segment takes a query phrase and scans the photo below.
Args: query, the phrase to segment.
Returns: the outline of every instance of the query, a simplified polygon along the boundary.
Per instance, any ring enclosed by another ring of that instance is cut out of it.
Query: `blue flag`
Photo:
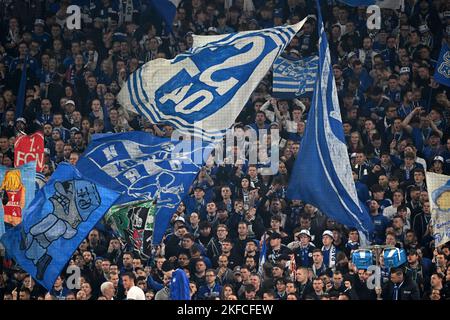
[[[309,113],[304,136],[294,166],[287,193],[288,197],[292,199],[300,199],[317,207],[331,218],[349,227],[354,227],[363,232],[368,236],[373,227],[372,222],[365,207],[358,199],[346,146],[336,87],[331,65],[331,61],[328,44],[322,21],[322,16],[318,5],[318,30],[320,30],[319,53],[319,73]]]
[[[349,6],[356,7],[361,6],[365,6],[376,5],[382,8],[392,9],[395,10],[400,8],[402,4],[402,0],[338,0],[343,3],[344,3]]]
[[[92,142],[77,163],[77,168],[96,182],[122,193],[117,204],[140,200],[157,201],[157,208],[152,243],[159,244],[169,223],[170,219],[204,163],[203,158],[208,156],[211,150],[199,142],[189,142],[172,141],[166,138],[160,138],[144,132],[129,132],[114,134],[94,135]]]
[[[151,0],[151,2],[158,13],[161,16],[165,23],[167,31],[171,31],[173,26],[173,21],[175,17],[178,6],[181,1],[182,0]]]
[[[314,56],[301,59],[294,59],[282,56],[277,58],[274,64],[273,75],[273,95],[278,98],[293,99],[298,97],[308,92],[313,92],[317,75],[318,61],[318,57]]]
[[[28,55],[27,55],[23,64],[21,78],[17,95],[17,100],[15,114],[15,119],[22,117],[23,109],[24,111],[25,97],[26,89],[27,75],[27,71]]]
[[[170,287],[170,300],[191,300],[190,293],[189,280],[184,270],[180,269],[177,269],[173,272]]]
[[[38,193],[26,210],[22,223],[15,227],[10,229],[2,236],[1,241],[5,246],[7,254],[13,258],[22,268],[47,289],[51,289],[56,279],[78,246],[109,208],[119,197],[119,193],[112,191],[93,182],[83,177],[77,169],[66,163],[61,163],[48,182]]]
[[[264,274],[263,270],[264,270],[263,266],[266,261],[267,249],[267,233],[265,233],[262,240],[261,239],[261,244],[259,260],[258,272],[261,276],[262,275]]]
[[[16,168],[11,168],[0,165],[0,190],[3,195],[7,197],[7,203],[0,205],[0,237],[5,231],[5,222],[9,228],[9,226],[17,226],[21,221],[25,213],[24,210],[32,201],[35,195],[36,162],[33,161]]]
[[[435,71],[434,76],[435,81],[439,83],[448,87],[450,87],[450,50],[448,45],[445,41],[442,45],[441,51],[439,57],[436,67]]]
[[[195,135],[206,140],[212,140],[222,137],[226,129],[230,128],[248,100],[251,94],[268,71],[274,62],[305,22],[306,19],[294,25],[215,36],[195,36],[193,47],[188,53],[179,54],[173,60],[155,59],[145,64],[131,75],[119,93],[118,100],[123,107],[148,119],[152,123],[164,122],[171,125],[182,134]]]

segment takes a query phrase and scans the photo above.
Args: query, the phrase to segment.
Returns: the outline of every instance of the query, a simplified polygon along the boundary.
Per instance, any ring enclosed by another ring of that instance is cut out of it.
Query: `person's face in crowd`
[[[194,241],[193,243],[192,239],[188,238],[184,238],[182,241],[182,247],[185,249],[190,249],[193,245]]]
[[[202,200],[204,196],[204,192],[203,189],[197,188],[194,191],[194,196],[196,200]]]
[[[313,256],[313,260],[314,264],[319,265],[321,265],[323,261],[323,256],[322,254],[318,252],[314,252],[312,258]]]
[[[247,242],[245,250],[247,253],[251,253],[256,252],[257,246],[256,248],[256,244],[253,241],[249,242],[251,241]]]
[[[281,278],[283,275],[283,270],[278,266],[274,266],[272,270],[272,277],[275,278]]]
[[[300,145],[298,143],[294,143],[292,146],[291,150],[293,155],[297,155],[298,151],[299,151]]]
[[[228,232],[226,228],[224,227],[218,227],[216,233],[217,231],[217,235],[218,239],[223,240],[228,236]]]
[[[365,38],[363,41],[363,46],[364,50],[370,50],[372,47],[372,40],[369,38]]]
[[[393,246],[395,246],[397,242],[395,236],[391,234],[388,234],[386,237],[386,245]]]
[[[133,286],[134,286],[133,280],[127,275],[123,275],[125,276],[122,276],[122,281],[123,287],[126,289],[124,290],[128,290]],[[164,277],[165,278],[166,278],[165,274]]]
[[[228,187],[223,187],[221,190],[221,194],[224,200],[230,199],[231,195],[231,189]]]
[[[277,292],[280,292],[281,293],[286,291],[286,284],[282,281],[278,281],[277,280],[276,285]]]
[[[205,276],[207,277],[205,278],[208,285],[213,285],[211,284],[215,283],[216,277],[215,273],[211,271],[207,271],[209,272],[206,272]]]
[[[320,293],[323,292],[324,284],[322,280],[320,279],[315,279],[313,282],[313,288],[316,293]]]
[[[398,230],[399,229],[403,228],[404,224],[403,219],[400,217],[398,217],[393,219],[393,225],[394,229]]]
[[[227,253],[231,252],[232,248],[232,244],[229,242],[226,241],[222,243],[222,251],[223,253]]]
[[[360,139],[359,138],[359,134],[358,132],[354,132],[352,133],[351,134],[350,139],[352,144],[356,144],[354,145],[358,144]]]
[[[80,292],[79,290],[76,296],[76,300],[86,300],[87,297],[85,292],[84,290],[80,290]]]
[[[206,269],[206,265],[204,261],[197,261],[196,266],[195,264],[196,273],[200,273],[199,274],[203,273]]]
[[[126,267],[131,267],[132,265],[132,256],[128,254],[124,254],[123,257],[123,265]]]
[[[0,150],[6,151],[9,147],[8,139],[5,137],[1,137],[0,140]]]
[[[401,284],[399,283],[403,282],[404,277],[402,273],[398,274],[394,272],[392,273],[391,273],[390,277],[391,281],[395,284]]]
[[[217,209],[217,207],[215,203],[213,202],[209,202],[207,205],[206,209],[208,214],[212,215],[216,213]]]
[[[81,285],[81,290],[85,292],[86,296],[87,297],[91,296],[92,292],[92,290],[91,285],[87,282],[85,282],[85,283]]]
[[[88,263],[92,262],[93,258],[92,253],[90,251],[87,251],[83,252],[83,259],[86,264],[90,264]]]
[[[365,154],[360,152],[356,154],[356,164],[360,165],[364,164],[364,163],[366,159]]]
[[[196,212],[195,212],[191,213],[191,214],[189,218],[189,222],[190,220],[191,225],[196,226],[198,225],[199,221],[200,221],[199,216]]]
[[[333,241],[333,238],[329,237],[331,236],[326,235],[322,237],[322,242],[325,247],[327,247],[331,245]]]
[[[65,158],[69,158],[72,151],[72,147],[69,145],[65,145],[63,148],[63,153]]]

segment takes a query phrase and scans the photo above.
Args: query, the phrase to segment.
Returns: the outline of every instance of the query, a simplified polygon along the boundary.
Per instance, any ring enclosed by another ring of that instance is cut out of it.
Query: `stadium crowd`
[[[0,299],[74,300],[151,299],[163,300],[169,298],[171,270],[181,268],[188,274],[192,299],[252,300],[256,299],[307,300],[420,300],[442,300],[450,298],[450,244],[435,249],[425,172],[450,174],[450,90],[432,80],[442,41],[450,38],[450,0],[406,0],[403,12],[382,8],[381,30],[374,32],[367,29],[365,8],[353,8],[331,0],[323,2],[322,11],[328,36],[348,152],[359,197],[367,206],[375,226],[372,243],[405,248],[408,261],[401,267],[389,270],[381,257],[382,288],[369,289],[365,283],[371,272],[356,269],[351,260],[351,252],[360,246],[360,233],[332,220],[310,204],[286,197],[287,186],[302,139],[311,102],[311,93],[290,101],[271,97],[271,73],[267,75],[252,94],[233,127],[246,133],[253,128],[278,128],[280,132],[280,160],[277,174],[271,176],[259,165],[248,165],[244,162],[208,163],[200,172],[190,191],[174,214],[163,243],[147,261],[143,259],[112,234],[108,226],[92,230],[68,263],[81,269],[81,285],[79,289],[68,290],[68,275],[63,272],[49,293],[11,261],[4,258],[0,280]],[[213,35],[296,23],[308,16],[308,21],[283,53],[293,57],[305,57],[317,54],[318,37],[315,2],[308,0],[184,0],[177,10],[172,32],[167,32],[163,22],[147,0],[63,0],[59,1],[7,0],[0,3],[0,164],[13,167],[14,141],[18,134],[42,130],[45,138],[45,164],[43,172],[47,179],[61,162],[76,163],[95,133],[141,130],[160,136],[170,137],[173,129],[169,125],[150,123],[139,116],[132,117],[117,103],[116,96],[129,75],[144,63],[157,58],[172,58],[192,46],[192,34]],[[26,56],[27,72],[26,100],[23,115],[15,120],[16,97]],[[81,30],[69,30],[65,24],[66,8],[71,4],[80,5],[82,14]],[[264,265],[259,266],[262,241],[268,241]]]

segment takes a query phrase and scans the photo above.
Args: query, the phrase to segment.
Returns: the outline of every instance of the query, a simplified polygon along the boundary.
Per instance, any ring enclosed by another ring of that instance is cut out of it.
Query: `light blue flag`
[[[275,60],[284,50],[294,36],[300,30],[306,19],[294,25],[215,36],[194,36],[193,48],[186,53],[180,54],[171,60],[159,59],[149,61],[131,75],[118,95],[118,102],[126,109],[143,116],[153,123],[163,122],[171,125],[182,134],[201,136],[204,140],[212,140],[222,137],[226,129],[230,128],[248,100],[251,94],[269,70]]]
[[[314,56],[298,59],[294,59],[281,56],[275,60],[273,71],[273,94],[275,98],[294,99],[308,92],[313,92],[317,76],[318,60],[318,56]]]
[[[5,247],[8,256],[12,257],[19,265],[48,290],[52,288],[54,282],[63,269],[78,246],[116,200],[120,194],[99,185],[85,177],[74,167],[66,163],[60,163],[48,182],[39,192],[27,208],[22,223],[15,227],[10,229],[2,236],[1,241]]]
[[[166,138],[160,138],[144,132],[127,132],[127,133],[95,135],[87,149],[77,163],[77,168],[98,183],[122,193],[117,203],[127,203],[132,201],[141,200],[157,201],[157,210],[153,234],[153,243],[159,244],[173,214],[201,168],[212,149],[199,142],[189,142],[172,141]]]
[[[31,202],[35,195],[36,162],[33,161],[16,168],[11,168],[0,165],[0,186],[2,193],[6,193],[8,200],[5,205],[0,205],[0,237],[5,231],[5,221],[8,226],[14,226],[20,223],[25,213],[24,210]]]
[[[448,87],[450,87],[450,49],[447,43],[445,41],[442,45],[442,46],[437,64],[435,70],[434,77],[435,81],[439,83]]]
[[[376,5],[380,7],[381,8],[393,9],[394,10],[398,9],[402,6],[403,0],[338,0],[341,2],[353,7],[364,6]]]
[[[346,146],[336,87],[331,65],[331,61],[327,39],[324,30],[319,5],[318,8],[318,30],[320,30],[319,51],[319,73],[309,113],[304,137],[294,166],[287,193],[289,199],[300,199],[317,207],[331,218],[349,227],[354,227],[369,236],[373,227],[372,222],[365,207],[358,199]]]
[[[158,13],[163,19],[165,23],[167,32],[172,30],[173,22],[174,19],[176,14],[176,11],[181,0],[151,0],[151,2]]]

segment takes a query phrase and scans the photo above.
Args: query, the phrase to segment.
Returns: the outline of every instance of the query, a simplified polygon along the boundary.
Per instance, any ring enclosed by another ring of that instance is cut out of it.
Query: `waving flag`
[[[450,49],[447,43],[443,43],[442,46],[437,64],[436,65],[434,76],[435,81],[439,83],[448,87],[450,87]]]
[[[24,210],[35,197],[36,162],[32,161],[20,167],[14,168],[10,168],[0,165],[0,190],[4,197],[7,201],[4,205],[0,205],[0,237],[5,231],[5,223],[12,226],[19,224],[22,220]]]
[[[36,161],[36,172],[42,172],[44,164],[44,137],[42,132],[37,132],[30,135],[23,135],[17,138],[14,145],[14,166],[17,167],[31,161]]]
[[[353,7],[362,6],[378,5],[380,8],[393,9],[393,10],[400,9],[403,0],[338,0],[341,2]]]
[[[27,66],[29,59],[29,58],[28,54],[25,58],[22,68],[22,70],[20,82],[17,94],[17,101],[15,113],[15,118],[16,120],[21,117],[24,109],[25,101],[26,88],[27,78]]]
[[[146,260],[151,256],[151,238],[154,227],[154,219],[156,208],[156,202],[145,200],[126,204],[113,206],[105,216],[106,222],[111,225],[114,232],[134,251],[142,258]]]
[[[166,25],[166,30],[170,31],[171,29],[172,31],[173,21],[176,15],[176,11],[181,0],[151,0],[151,2],[158,13],[163,19]]]
[[[254,31],[249,31],[217,36],[204,36],[194,37],[194,46],[189,52],[177,55],[173,60],[158,59],[148,62],[132,74],[118,95],[118,101],[126,109],[143,116],[153,123],[164,122],[173,126],[182,134],[201,136],[206,140],[212,140],[217,137],[222,138],[224,131],[232,125],[253,91],[269,70],[275,60],[282,52],[304,23],[305,19],[303,21],[291,26],[286,26]]]
[[[318,10],[318,30],[320,30],[319,53],[319,75],[314,92],[305,132],[297,158],[294,166],[287,193],[290,199],[300,199],[317,207],[329,217],[349,227],[354,227],[368,235],[373,228],[371,219],[365,207],[358,199],[350,164],[347,154],[347,149],[344,136],[336,86],[331,66],[331,62],[328,44],[322,21],[319,4],[317,0]]]
[[[258,271],[259,274],[262,275],[264,274],[264,263],[266,262],[267,248],[267,233],[265,233],[262,240],[261,239],[260,246],[261,244],[259,260]]]
[[[273,76],[273,95],[278,98],[293,99],[302,95],[307,92],[313,92],[317,76],[318,61],[318,57],[314,56],[300,59],[294,59],[287,57],[280,56],[274,63]]]
[[[427,172],[426,177],[427,187],[430,201],[431,213],[431,222],[433,226],[433,235],[435,242],[435,247],[441,246],[450,241],[450,176]]]
[[[144,132],[128,132],[126,133],[95,135],[87,149],[77,163],[77,168],[96,182],[122,193],[118,204],[139,200],[157,201],[157,212],[153,237],[153,243],[159,244],[168,225],[171,217],[192,183],[204,162],[204,155],[208,156],[211,150],[202,143],[190,141],[172,141],[166,138],[160,138]]]
[[[173,272],[170,287],[170,300],[191,300],[190,293],[189,280],[184,270],[180,269],[177,269]]]
[[[116,200],[120,194],[98,185],[82,176],[80,172],[67,163],[61,163],[48,182],[39,192],[27,208],[22,223],[6,232],[1,239],[6,249],[7,254],[13,258],[19,265],[48,290],[52,288],[54,282],[78,246]]]

